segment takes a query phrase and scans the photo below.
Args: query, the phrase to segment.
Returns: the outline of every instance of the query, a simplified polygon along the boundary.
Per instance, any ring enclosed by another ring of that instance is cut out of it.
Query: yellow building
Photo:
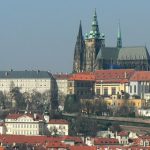
[[[131,107],[138,109],[144,107],[146,105],[146,101],[143,99],[129,99],[127,100],[123,99],[119,99],[112,97],[114,98],[105,98],[104,101],[106,102],[107,106],[118,107],[126,106]]]
[[[141,108],[145,106],[146,106],[146,101],[143,99],[129,99],[128,102],[128,106],[131,107],[137,108]]]
[[[126,100],[120,99],[119,99],[105,98],[104,100],[108,107],[109,106],[120,107],[125,106],[126,102]]]
[[[123,92],[127,92],[128,94],[129,90],[129,79],[134,72],[134,70],[132,69],[121,69],[117,70],[113,69],[115,70],[99,70],[95,71],[95,76],[96,80],[95,85],[95,91],[96,95],[101,95],[106,96],[117,95],[119,92],[119,94]]]

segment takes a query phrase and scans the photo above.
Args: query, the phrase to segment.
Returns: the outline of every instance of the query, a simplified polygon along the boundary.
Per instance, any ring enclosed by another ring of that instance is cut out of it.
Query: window
[[[136,93],[136,85],[134,85],[134,93]]]
[[[130,93],[132,93],[132,86],[130,84]]]
[[[112,87],[112,95],[116,95],[116,88],[114,87]]]
[[[96,94],[99,95],[100,95],[100,89],[96,89]]]
[[[108,96],[108,88],[104,88],[104,96]]]

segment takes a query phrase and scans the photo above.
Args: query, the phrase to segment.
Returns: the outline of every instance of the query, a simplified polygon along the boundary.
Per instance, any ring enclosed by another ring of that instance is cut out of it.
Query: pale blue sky
[[[118,20],[120,19],[122,33],[123,45],[126,46],[133,46],[146,45],[150,51],[150,0],[0,0],[0,66],[0,70],[8,70],[12,68],[15,70],[35,69],[46,70],[50,70],[53,72],[72,72],[72,65],[74,49],[77,33],[78,33],[79,21],[82,20],[83,33],[89,32],[91,28],[91,23],[95,7],[97,12],[100,31],[104,33],[106,37],[106,46],[116,46],[116,41]]]

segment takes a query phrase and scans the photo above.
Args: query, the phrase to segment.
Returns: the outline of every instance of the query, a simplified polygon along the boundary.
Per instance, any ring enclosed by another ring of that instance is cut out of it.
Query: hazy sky
[[[123,46],[140,46],[138,45],[146,46],[150,51],[150,0],[0,0],[0,70],[11,70],[9,69],[20,70],[30,69],[50,70],[53,72],[71,72],[72,68],[74,48],[78,31],[79,21],[82,20],[83,33],[89,32],[91,28],[91,23],[95,7],[97,11],[100,32],[104,33],[106,37],[106,46],[115,46],[117,33],[118,20],[120,20],[122,33]]]

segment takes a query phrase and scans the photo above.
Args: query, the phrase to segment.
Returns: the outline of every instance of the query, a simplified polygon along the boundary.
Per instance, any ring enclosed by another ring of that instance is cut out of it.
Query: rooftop
[[[8,114],[6,117],[6,119],[17,119],[21,117],[29,117],[36,121],[41,120],[45,120],[42,118],[44,117],[38,114],[34,115],[35,114],[22,114],[18,113],[16,114]]]
[[[51,119],[49,122],[49,124],[69,124],[68,121],[61,119]]]
[[[136,71],[132,77],[131,77],[130,81],[150,81],[150,71]]]
[[[68,74],[63,74],[59,73],[61,74],[53,74],[53,77],[57,80],[66,80],[72,75]]]
[[[33,71],[27,71],[29,70],[21,71],[16,71],[10,70],[12,71],[0,71],[0,78],[12,79],[13,78],[14,79],[19,78],[23,79],[21,78],[32,78],[30,79],[35,78],[51,78],[52,77],[51,73],[50,73],[47,71],[39,71],[41,70]]]
[[[95,77],[94,73],[90,72],[79,72],[81,73],[72,74],[69,79],[70,80],[77,80],[90,81],[95,81]]]
[[[135,70],[133,69],[114,69],[112,70],[97,70],[95,71],[95,75],[96,81],[109,82],[128,82],[129,78],[134,74]]]

